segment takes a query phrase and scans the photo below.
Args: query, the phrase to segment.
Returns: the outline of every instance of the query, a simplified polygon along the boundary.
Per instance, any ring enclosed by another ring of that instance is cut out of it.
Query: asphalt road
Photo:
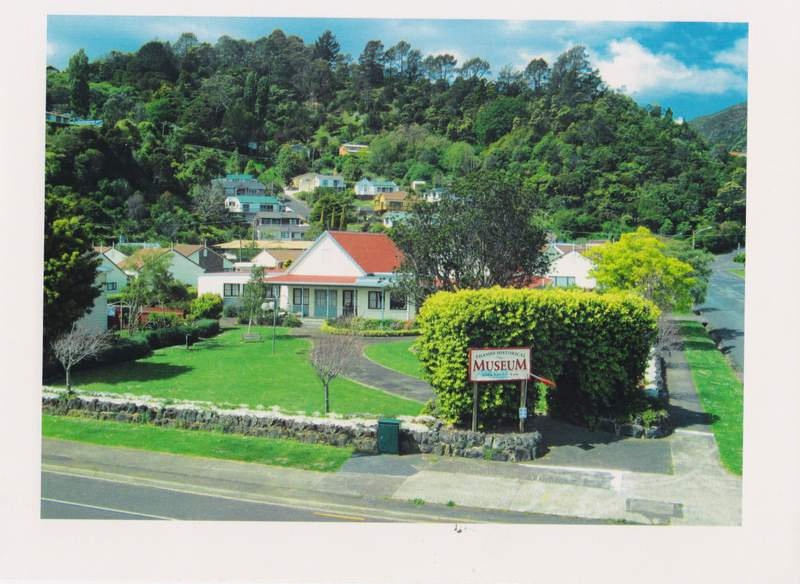
[[[744,371],[744,310],[745,280],[729,271],[736,268],[742,269],[743,265],[732,262],[735,252],[718,256],[715,260],[705,303],[697,307],[703,320],[708,322],[708,329],[713,338],[717,341],[723,353],[727,354],[734,365],[739,371]]]
[[[229,498],[194,494],[183,491],[128,484],[123,482],[42,471],[41,518],[46,519],[103,519],[126,520],[215,520],[238,521],[335,521],[342,522],[365,521],[364,517],[333,513],[320,512]]]

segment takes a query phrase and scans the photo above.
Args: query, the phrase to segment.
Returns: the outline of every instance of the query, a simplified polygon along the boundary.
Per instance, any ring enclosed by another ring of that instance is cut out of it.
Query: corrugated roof
[[[391,239],[384,234],[332,231],[330,234],[339,244],[366,273],[390,273],[398,270],[403,258],[403,254]]]
[[[187,257],[204,248],[203,244],[174,244],[173,247],[178,252]]]
[[[251,248],[264,249],[287,249],[304,250],[309,248],[315,242],[304,240],[234,240],[215,245],[216,248],[226,250],[234,250]]]
[[[234,199],[238,199],[239,203],[258,204],[270,204],[277,205],[280,203],[276,197],[265,195],[232,195],[226,198]]]

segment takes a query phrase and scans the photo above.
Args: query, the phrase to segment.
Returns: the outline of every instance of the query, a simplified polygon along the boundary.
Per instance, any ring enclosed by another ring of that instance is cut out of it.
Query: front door
[[[342,316],[355,316],[355,290],[342,290]]]
[[[335,289],[315,289],[315,305],[314,316],[317,318],[336,318],[336,312],[337,302]]]
[[[304,316],[309,316],[309,288],[293,288],[292,291],[293,296],[292,299],[292,312]]]

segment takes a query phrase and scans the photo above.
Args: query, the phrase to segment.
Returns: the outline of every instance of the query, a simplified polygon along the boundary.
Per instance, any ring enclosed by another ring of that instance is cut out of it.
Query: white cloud
[[[631,38],[620,40],[614,40],[609,43],[611,58],[607,60],[597,59],[595,63],[604,81],[613,88],[618,88],[630,94],[657,91],[669,94],[681,92],[701,94],[717,94],[736,89],[740,90],[745,88],[746,82],[743,77],[727,68],[702,69],[694,66],[688,66],[671,55],[664,53],[653,53]]]
[[[719,64],[728,65],[743,70],[747,70],[748,56],[748,42],[747,37],[743,37],[735,42],[732,48],[718,53],[714,56],[714,62]]]
[[[56,55],[58,51],[58,49],[56,44],[52,42],[47,42],[46,51],[47,57],[52,57]]]

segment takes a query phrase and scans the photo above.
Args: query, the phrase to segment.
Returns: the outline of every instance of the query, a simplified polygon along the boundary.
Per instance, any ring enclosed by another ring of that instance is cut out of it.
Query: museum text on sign
[[[469,350],[469,382],[492,382],[528,380],[531,371],[530,362],[531,353],[528,347],[521,348],[485,348]]]

